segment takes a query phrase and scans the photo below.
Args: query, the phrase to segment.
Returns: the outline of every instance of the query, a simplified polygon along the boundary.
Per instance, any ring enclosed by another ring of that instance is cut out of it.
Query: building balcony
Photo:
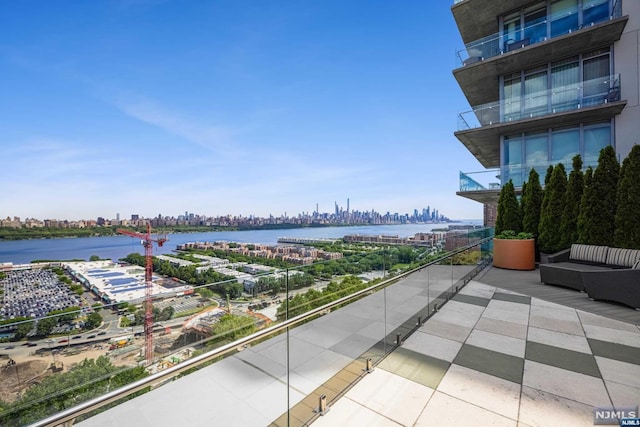
[[[561,161],[555,160],[541,162],[522,164],[511,164],[500,167],[474,172],[459,172],[459,191],[455,193],[459,196],[481,203],[497,203],[502,186],[510,180],[513,182],[516,194],[521,196],[522,184],[528,180],[531,169],[535,169],[539,176],[540,180],[540,184],[544,187],[544,180],[546,173],[548,167],[562,163],[568,174],[572,169],[572,159],[566,159]],[[583,171],[590,167],[595,168],[597,165],[597,157],[587,159],[583,159]]]
[[[584,425],[593,420],[594,407],[634,406],[640,390],[636,377],[640,347],[640,311],[589,299],[584,293],[540,284],[539,271],[517,272],[491,268],[491,236],[480,230],[464,246],[430,263],[294,317],[258,332],[164,368],[139,381],[109,391],[111,376],[88,378],[77,384],[67,384],[54,395],[23,402],[19,409],[0,412],[2,425],[54,426],[64,423],[83,426],[126,425],[146,426],[169,425],[207,426],[212,425],[316,426],[389,424],[391,420],[399,425],[454,424],[458,419],[473,420],[477,425],[508,424]],[[85,402],[87,392],[99,390],[99,396]],[[13,364],[3,375],[13,374]]]
[[[620,113],[627,103],[621,98],[620,75],[612,75],[575,84],[532,93],[526,96],[478,105],[470,111],[460,113],[458,117],[458,130],[455,135],[479,161],[486,168],[500,167],[500,137],[507,134],[533,131],[588,122],[607,120]]]
[[[525,29],[523,33],[508,37],[498,34],[471,43],[463,50],[459,51],[457,56],[460,66],[453,71],[454,76],[470,104],[475,105],[485,103],[496,99],[499,93],[499,76],[525,69],[533,64],[541,64],[568,57],[587,50],[610,46],[620,38],[629,18],[614,15],[602,21],[581,28],[571,29],[557,35],[534,35],[533,29]],[[535,25],[548,27],[548,23]]]

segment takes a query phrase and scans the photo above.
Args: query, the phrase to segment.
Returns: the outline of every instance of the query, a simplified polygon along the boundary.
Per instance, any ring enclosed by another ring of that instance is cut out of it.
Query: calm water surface
[[[81,259],[88,260],[91,255],[117,260],[135,252],[143,254],[144,250],[138,239],[125,236],[48,239],[9,241],[0,241],[0,262],[11,262],[15,264],[29,263],[34,260],[58,260]],[[216,232],[168,234],[169,241],[160,248],[154,245],[154,254],[164,254],[173,252],[179,244],[195,241],[212,241],[221,240],[250,243],[276,244],[278,237],[330,238],[340,238],[347,234],[390,235],[397,235],[401,237],[411,236],[419,232],[428,232],[435,228],[443,228],[448,224],[408,224],[402,225],[362,226],[310,228]],[[480,221],[463,221],[467,224],[478,224]]]

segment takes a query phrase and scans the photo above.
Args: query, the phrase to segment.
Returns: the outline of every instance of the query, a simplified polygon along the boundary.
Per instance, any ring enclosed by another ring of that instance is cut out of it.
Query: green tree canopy
[[[614,243],[616,247],[640,249],[640,145],[634,145],[629,154],[623,162],[620,172],[620,178],[618,184],[616,197],[617,209],[615,217],[615,226]]]
[[[567,184],[567,178],[565,168],[561,162],[554,167],[553,171],[544,191],[539,227],[538,244],[540,251],[544,253],[553,253],[564,249],[561,231],[561,219],[565,204]]]
[[[584,175],[582,171],[582,160],[579,154],[573,157],[572,169],[568,179],[565,208],[562,215],[561,222],[561,231],[563,239],[563,246],[567,248],[578,241],[578,221],[582,196],[584,188]]]
[[[597,166],[593,173],[593,176],[589,185],[585,187],[581,201],[579,223],[580,223],[578,240],[582,243],[597,245],[613,246],[615,225],[617,189],[620,169],[613,146],[607,146],[601,150]]]
[[[515,189],[512,180],[508,181],[501,190],[498,203],[498,210],[495,229],[495,233],[498,234],[506,230],[512,230],[518,234],[522,229],[522,225],[521,210],[515,193]]]
[[[536,170],[532,168],[529,174],[527,185],[523,187],[522,203],[523,207],[523,227],[522,231],[532,233],[537,239],[543,195],[543,191],[540,182],[540,177]]]

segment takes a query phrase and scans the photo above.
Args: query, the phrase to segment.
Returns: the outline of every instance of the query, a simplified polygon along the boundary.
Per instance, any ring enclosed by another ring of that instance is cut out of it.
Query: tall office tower
[[[459,114],[459,128],[455,135],[490,173],[493,182],[481,183],[464,173],[460,173],[461,188],[456,194],[485,204],[496,205],[502,184],[512,180],[518,194],[531,169],[535,168],[543,182],[547,167],[562,162],[569,171],[575,154],[581,154],[584,168],[597,165],[600,149],[611,144],[621,160],[625,158],[634,144],[639,142],[637,132],[640,115],[639,93],[640,79],[638,55],[640,40],[640,0],[512,0],[508,1],[454,0],[452,12],[465,46],[458,54],[460,62],[453,74],[471,106],[471,111]],[[485,215],[485,225],[491,225],[493,215]],[[485,207],[485,213],[495,211]]]
[[[347,198],[347,211],[346,209],[347,215],[348,215],[350,211],[350,200],[351,199]]]

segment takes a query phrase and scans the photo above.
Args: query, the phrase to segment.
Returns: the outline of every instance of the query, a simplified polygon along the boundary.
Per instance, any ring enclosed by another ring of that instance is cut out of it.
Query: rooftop
[[[626,307],[589,300],[585,293],[541,284],[538,271],[516,272],[491,268],[482,271],[422,325],[417,327],[415,316],[428,300],[431,305],[461,276],[454,266],[434,265],[408,276],[385,289],[259,344],[243,349],[232,356],[79,423],[83,426],[117,425],[124,418],[137,425],[305,425],[407,425],[446,424],[472,419],[476,425],[593,425],[594,407],[633,406],[640,404],[640,312]],[[323,394],[331,409],[322,417],[315,411]],[[392,339],[399,333],[405,337],[410,329],[415,331],[398,347]],[[371,374],[364,371],[368,358],[376,361]]]

